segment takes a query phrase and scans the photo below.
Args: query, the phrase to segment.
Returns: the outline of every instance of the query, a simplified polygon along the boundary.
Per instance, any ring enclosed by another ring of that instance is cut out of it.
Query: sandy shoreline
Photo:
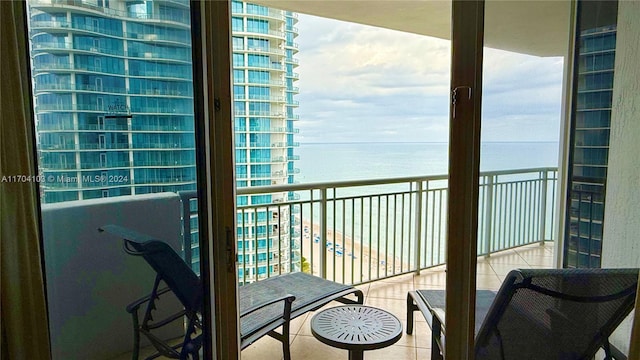
[[[355,283],[385,277],[385,270],[388,275],[393,274],[395,265],[395,273],[401,273],[401,261],[398,257],[394,258],[390,255],[384,256],[384,249],[381,249],[382,256],[374,249],[356,242],[349,236],[344,236],[340,231],[327,230],[326,237],[327,247],[323,250],[326,256],[327,278],[336,281],[346,283]],[[309,221],[305,219],[302,223],[301,245],[302,255],[310,263],[314,275],[320,275],[320,252],[321,241],[314,241],[320,234],[319,224],[314,224],[313,230]],[[402,268],[406,271],[409,265],[405,264]]]

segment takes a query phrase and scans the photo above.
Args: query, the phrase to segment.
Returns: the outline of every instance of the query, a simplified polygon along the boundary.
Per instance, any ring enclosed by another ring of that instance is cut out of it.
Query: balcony
[[[444,289],[446,278],[443,265],[422,271],[419,274],[409,274],[379,280],[357,286],[364,292],[366,305],[382,308],[398,317],[406,330],[406,297],[408,291],[423,289]],[[478,258],[477,288],[482,289],[498,290],[507,272],[514,268],[553,268],[553,243],[529,245],[496,253],[487,258]],[[373,351],[365,351],[365,359],[381,359],[426,360],[430,359],[431,339],[430,329],[421,314],[415,313],[414,335],[408,335],[404,331],[401,339],[395,344],[389,347]],[[291,359],[317,360],[334,359],[348,359],[348,352],[324,344],[314,338],[310,329],[310,322],[315,312],[311,312],[291,321]],[[265,360],[282,358],[282,351],[280,343],[268,337],[264,337],[242,351],[241,360]],[[327,307],[341,305],[339,302],[330,303]]]
[[[240,236],[237,249],[239,257],[250,261],[237,264],[239,269],[254,269],[253,273],[243,271],[243,282],[261,281],[265,277],[303,268],[302,262],[306,263],[313,274],[339,282],[357,285],[364,291],[366,304],[386,309],[405,322],[407,290],[444,287],[445,282],[444,263],[447,187],[447,175],[405,178],[241,188],[236,191],[239,196],[255,196],[286,193],[294,196],[281,196],[271,204],[238,206],[239,227],[256,236]],[[161,238],[169,236],[177,249],[183,249],[185,261],[198,269],[199,255],[195,191],[176,194],[169,193],[118,197],[93,201],[80,201],[43,205],[44,243],[56,244],[64,239],[66,246],[45,246],[47,258],[71,260],[78,269],[92,269],[90,278],[70,281],[55,268],[47,267],[51,289],[66,289],[50,293],[50,305],[55,316],[52,338],[54,344],[65,344],[54,348],[54,353],[78,352],[92,358],[90,351],[110,349],[109,358],[131,358],[130,318],[124,310],[126,304],[144,293],[153,281],[153,273],[131,269],[140,285],[135,292],[122,292],[118,281],[98,282],[116,266],[124,279],[128,279],[128,266],[121,263],[130,261],[122,251],[120,241],[107,241],[95,234],[96,227],[109,223],[118,223]],[[482,173],[480,179],[478,249],[479,262],[477,283],[479,288],[497,289],[509,269],[523,267],[553,267],[554,208],[557,183],[555,167],[518,170]],[[346,352],[323,345],[310,335],[309,324],[312,314],[306,314],[292,323],[292,357],[300,359],[346,358]],[[412,336],[404,335],[400,342],[388,348],[366,354],[366,358],[428,359],[429,329],[418,313],[416,331]],[[117,347],[112,334],[101,334],[99,340],[75,341],[73,347],[63,340],[71,330],[59,326],[74,318],[78,327],[89,327],[104,316],[107,310],[112,324],[102,332],[118,331]],[[242,353],[243,359],[281,359],[281,345],[265,336]],[[107,293],[110,300],[107,307],[99,298],[86,299],[77,309],[63,294]],[[121,217],[123,213],[153,213],[153,217]],[[100,245],[83,247],[83,253],[72,253],[79,243]],[[62,220],[73,217],[75,225],[58,226]],[[163,231],[156,228],[159,221],[172,227]],[[96,259],[103,259],[111,259],[96,265]],[[260,272],[262,265],[269,269],[268,273]],[[95,289],[87,290],[86,284],[94,284]],[[99,314],[92,309],[100,303]],[[263,259],[257,254],[273,254]],[[81,309],[84,315],[78,319],[76,315]],[[188,234],[186,243],[181,234]]]
[[[283,11],[270,8],[260,7],[262,8],[248,8],[237,10],[239,9],[234,9],[233,12],[234,15],[255,16],[264,17],[281,21],[285,21],[285,15]]]
[[[289,233],[299,232],[302,236],[300,247],[314,274],[339,282],[357,284],[414,272],[445,264],[445,238],[448,188],[446,175],[435,176],[308,184],[292,184],[238,189],[237,196],[255,196],[288,193],[293,194],[273,205],[238,205],[238,212],[245,218],[273,212],[294,214]],[[555,231],[554,226],[557,171],[554,167],[505,171],[481,173],[479,199],[478,256],[486,255],[522,246],[554,240]],[[194,197],[194,193],[184,193],[183,202]],[[278,224],[277,219],[265,224]],[[281,172],[274,172],[271,176],[279,176]],[[279,240],[289,239],[284,234]]]
[[[190,18],[188,14],[182,15],[151,14],[143,13],[133,13],[126,11],[99,6],[85,2],[81,0],[35,0],[30,2],[30,6],[34,8],[47,9],[51,11],[59,11],[71,6],[86,10],[88,13],[103,14],[107,16],[130,19],[134,21],[144,22],[153,20],[165,22],[182,28],[187,28],[190,24]],[[172,1],[181,6],[185,6],[182,1]]]

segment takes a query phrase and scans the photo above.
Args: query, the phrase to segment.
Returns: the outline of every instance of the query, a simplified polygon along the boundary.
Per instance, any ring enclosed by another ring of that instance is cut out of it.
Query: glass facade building
[[[115,196],[195,189],[196,176],[192,87],[191,45],[189,1],[136,2],[107,0],[86,1],[80,0],[34,0],[29,2],[33,73],[40,165],[46,180],[42,185],[43,202],[47,203]]]
[[[195,190],[196,184],[190,5],[189,0],[29,0],[30,32],[39,163],[45,182],[41,183],[43,203],[48,203],[150,193]],[[234,1],[232,5],[235,129],[237,188],[294,183],[295,166],[294,141],[297,102],[293,99],[298,90],[294,85],[299,76],[293,71],[297,65],[296,14],[247,3]],[[252,214],[238,215],[238,242],[241,281],[293,266],[288,251],[294,240],[290,234],[281,235],[294,221],[288,209],[255,209]],[[285,193],[257,196],[238,196],[238,206],[275,204],[294,194]],[[194,269],[199,269],[198,247],[193,248]]]
[[[294,167],[296,143],[294,137],[298,130],[293,126],[298,117],[294,112],[299,103],[293,99],[299,90],[294,85],[299,75],[293,71],[299,65],[295,55],[298,51],[295,41],[297,34],[297,14],[239,1],[232,1],[232,28],[234,113],[236,178],[238,188],[289,184],[294,183],[294,174],[299,171]],[[298,246],[300,234],[294,231],[295,219],[291,208],[276,206],[295,194],[285,192],[266,195],[238,196],[237,206],[252,206],[254,211],[239,211],[237,221],[238,252],[245,255],[239,258],[239,278],[241,283],[248,282],[267,276],[267,272],[276,273],[299,269],[299,252],[293,250]],[[274,203],[275,207],[254,207]]]
[[[579,3],[578,32],[576,41],[574,104],[572,120],[568,210],[564,263],[564,267],[601,267],[601,256],[608,157],[615,58],[617,11],[617,1],[583,1]]]

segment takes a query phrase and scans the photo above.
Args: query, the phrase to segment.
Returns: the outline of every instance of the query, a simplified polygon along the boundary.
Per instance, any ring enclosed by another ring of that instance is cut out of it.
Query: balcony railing
[[[30,25],[33,30],[50,29],[67,29],[83,31],[122,38],[136,39],[137,40],[159,42],[172,42],[176,45],[186,46],[191,45],[191,38],[188,34],[188,32],[184,32],[185,35],[161,32],[123,32],[121,28],[111,28],[106,26],[102,26],[77,22],[69,22],[65,20],[57,20],[53,21],[31,21]],[[145,29],[144,31],[149,31]]]
[[[262,224],[278,235],[265,251],[280,254],[284,249],[292,260],[287,266],[266,266],[270,270],[259,275],[243,272],[240,281],[248,282],[290,271],[298,271],[308,265],[313,274],[343,283],[358,284],[444,264],[448,187],[447,175],[418,177],[285,185],[241,188],[236,191],[238,196],[274,195],[273,204],[238,205],[238,219],[262,219]],[[481,173],[479,195],[478,255],[490,256],[492,253],[524,245],[554,240],[554,205],[557,192],[557,168],[536,168],[531,169],[485,172]],[[183,221],[184,234],[191,234],[191,247],[186,247],[186,261],[198,265],[197,259],[192,259],[190,250],[198,248],[196,219],[195,192],[180,192],[185,212],[193,221]],[[238,245],[238,251],[244,260],[255,254],[250,248]],[[248,223],[237,223],[238,228],[260,227],[260,221]],[[240,262],[239,270],[248,265]],[[296,196],[282,196],[284,192]],[[289,227],[285,232],[283,226]]]
[[[68,6],[73,6],[80,7],[105,14],[105,15],[142,21],[147,20],[154,20],[167,21],[181,24],[184,28],[190,24],[190,18],[187,13],[165,14],[161,13],[157,14],[137,13],[133,13],[126,11],[99,6],[93,4],[87,3],[82,0],[34,0],[29,2],[31,7],[41,7],[64,8]],[[176,2],[183,6],[185,5],[180,2]]]

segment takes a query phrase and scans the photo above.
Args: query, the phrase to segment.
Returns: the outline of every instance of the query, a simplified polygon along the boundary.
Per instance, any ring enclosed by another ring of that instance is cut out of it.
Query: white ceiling
[[[568,41],[570,32],[569,25],[571,2],[566,0],[487,0],[485,7],[485,45],[494,48],[541,56],[564,56],[567,52]],[[276,8],[322,17],[392,29],[446,39],[450,39],[451,1],[437,0],[387,0],[383,1],[337,0],[322,1],[312,0],[252,0],[252,2]]]

